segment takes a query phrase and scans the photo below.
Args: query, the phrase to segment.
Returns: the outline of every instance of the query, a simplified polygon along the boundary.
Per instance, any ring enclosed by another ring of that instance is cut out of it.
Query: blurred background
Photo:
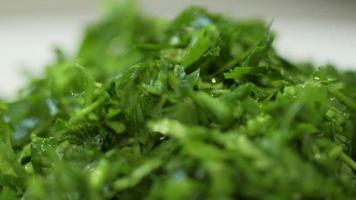
[[[280,53],[287,58],[297,61],[311,61],[317,65],[322,65],[328,63],[334,64],[343,69],[356,69],[356,0],[350,0],[139,0],[144,12],[150,15],[173,18],[182,9],[189,5],[202,5],[212,11],[239,18],[261,18],[268,22],[273,21],[272,29],[276,31],[278,35],[275,45]],[[24,84],[23,73],[39,75],[44,66],[52,59],[54,46],[60,47],[69,53],[75,52],[86,24],[100,16],[100,0],[0,0],[0,96],[8,98],[16,94],[16,90]]]

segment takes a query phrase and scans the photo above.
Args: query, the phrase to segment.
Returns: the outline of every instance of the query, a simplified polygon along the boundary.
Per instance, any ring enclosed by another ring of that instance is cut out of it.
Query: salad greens
[[[281,57],[273,47],[274,34],[266,24],[260,21],[241,21],[210,13],[204,9],[197,7],[188,8],[171,21],[143,16],[134,1],[126,0],[118,4],[108,3],[106,13],[101,20],[88,27],[76,56],[69,56],[60,50],[56,51],[57,59],[47,67],[43,77],[31,80],[28,86],[22,90],[15,101],[0,101],[0,200],[23,199],[131,199],[167,199],[171,200],[190,199],[212,199],[221,200],[236,199],[293,200],[304,199],[315,200],[319,199],[340,200],[355,199],[356,192],[356,71],[339,71],[328,65],[318,68],[309,64],[295,64]]]

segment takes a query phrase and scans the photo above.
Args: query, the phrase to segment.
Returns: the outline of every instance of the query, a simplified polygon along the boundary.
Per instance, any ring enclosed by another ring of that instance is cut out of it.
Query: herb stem
[[[98,100],[84,108],[79,111],[72,117],[71,122],[74,122],[79,120],[80,119],[84,117],[90,113],[98,107],[103,103],[105,102],[106,98],[107,97],[102,97],[98,99]]]
[[[354,170],[356,170],[356,162],[345,153],[343,151],[342,154],[340,156],[343,161],[350,167]]]
[[[355,111],[356,111],[356,102],[342,93],[342,92],[335,90],[330,90],[331,93],[338,99],[347,106],[351,109]]]

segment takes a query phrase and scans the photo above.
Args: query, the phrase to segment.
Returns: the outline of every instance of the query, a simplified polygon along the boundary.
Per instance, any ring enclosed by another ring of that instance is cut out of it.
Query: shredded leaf
[[[353,200],[356,196],[356,71],[338,71],[333,65],[315,66],[308,64],[296,64],[281,57],[273,47],[274,34],[269,25],[260,21],[238,20],[211,13],[202,8],[194,7],[185,10],[173,20],[158,19],[142,15],[133,0],[123,0],[119,2],[107,1],[106,12],[102,18],[89,26],[75,56],[56,49],[57,58],[46,68],[43,77],[32,79],[14,101],[0,100],[0,200],[23,199],[71,199],[120,199],[125,200],[148,199],[157,200],[248,199],[259,200],[306,199]]]

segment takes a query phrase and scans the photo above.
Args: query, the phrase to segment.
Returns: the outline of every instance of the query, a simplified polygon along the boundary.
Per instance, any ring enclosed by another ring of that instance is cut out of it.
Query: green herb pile
[[[356,198],[356,72],[337,71],[333,66],[315,67],[309,64],[294,64],[280,57],[273,47],[274,34],[265,23],[258,21],[240,21],[210,13],[203,9],[195,7],[185,10],[173,20],[156,19],[142,15],[131,0],[117,4],[108,4],[106,13],[101,20],[88,28],[77,54],[69,57],[60,50],[56,51],[57,59],[48,66],[42,78],[33,79],[13,102],[0,101],[0,200],[21,199],[69,199],[109,199],[136,200],[140,199],[165,200],[226,200],[231,199],[296,200],[300,199],[315,200],[347,200]]]

